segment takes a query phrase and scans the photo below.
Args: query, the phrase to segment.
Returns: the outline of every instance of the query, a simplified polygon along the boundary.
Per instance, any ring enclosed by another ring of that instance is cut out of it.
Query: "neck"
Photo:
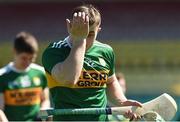
[[[92,46],[94,41],[87,41],[86,44],[86,52],[90,47],[91,49],[91,45]]]
[[[14,66],[17,70],[21,70],[22,71],[26,69],[26,68],[20,65],[16,62],[14,60]]]

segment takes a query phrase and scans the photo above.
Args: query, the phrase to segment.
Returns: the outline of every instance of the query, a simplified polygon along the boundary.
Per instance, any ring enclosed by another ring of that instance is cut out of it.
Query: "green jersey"
[[[107,103],[106,92],[106,84],[108,80],[108,78],[112,76],[114,73],[114,62],[115,60],[113,51],[111,47],[105,44],[103,44],[97,41],[94,42],[91,48],[88,49],[85,54],[84,62],[82,71],[78,81],[74,86],[68,86],[61,83],[60,80],[58,83],[51,75],[51,71],[52,69],[57,63],[62,62],[67,58],[71,50],[71,46],[69,42],[69,38],[67,36],[67,38],[61,41],[51,43],[44,52],[43,54],[42,61],[44,67],[45,67],[48,83],[52,97],[55,109],[78,108],[105,108]],[[73,115],[75,116],[69,115],[65,115],[67,116],[53,116],[54,120],[63,120],[90,121],[104,121],[108,118],[107,117],[106,115]]]
[[[0,70],[0,91],[4,96],[4,103],[5,101],[4,111],[9,121],[25,121],[34,120],[38,113],[40,108],[41,99],[40,97],[42,93],[42,91],[47,85],[45,74],[42,67],[38,65],[34,64],[31,64],[26,70],[22,71],[17,70],[13,65],[13,63],[9,63],[9,64],[1,69]]]

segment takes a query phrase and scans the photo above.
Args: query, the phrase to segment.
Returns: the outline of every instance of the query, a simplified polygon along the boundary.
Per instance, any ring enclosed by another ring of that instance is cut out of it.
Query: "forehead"
[[[16,54],[21,57],[34,57],[36,55],[34,54],[24,52]]]

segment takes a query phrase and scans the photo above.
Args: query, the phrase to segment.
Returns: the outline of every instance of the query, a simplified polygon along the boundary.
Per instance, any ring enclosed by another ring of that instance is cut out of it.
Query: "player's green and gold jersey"
[[[0,69],[0,93],[5,95],[4,96],[5,105],[4,107],[4,111],[9,121],[23,121],[34,120],[37,115],[38,111],[39,113],[41,99],[40,96],[42,92],[42,91],[47,85],[45,74],[42,67],[38,65],[34,64],[32,64],[24,71],[19,71],[13,67],[13,63],[11,63],[4,67],[5,68]]]
[[[61,84],[60,80],[58,83],[51,75],[51,71],[52,69],[57,63],[62,62],[66,59],[69,54],[71,50],[71,46],[69,43],[68,36],[65,40],[51,43],[44,52],[42,60],[43,65],[45,68],[48,81],[48,86],[49,86],[53,101],[55,106],[53,107],[58,108],[93,108],[97,107],[101,108],[105,108],[107,103],[106,92],[106,85],[108,78],[112,76],[114,73],[114,55],[113,51],[111,47],[105,44],[103,44],[97,41],[95,41],[91,48],[88,49],[85,54],[84,62],[82,71],[78,81],[74,86],[69,86],[62,84]],[[71,116],[54,116],[54,120],[77,120],[75,121],[86,120],[94,121],[106,120],[106,115],[78,115],[74,116],[70,115]]]

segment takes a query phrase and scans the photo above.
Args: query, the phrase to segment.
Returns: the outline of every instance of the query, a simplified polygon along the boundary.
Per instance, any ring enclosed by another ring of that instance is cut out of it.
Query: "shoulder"
[[[4,67],[0,69],[0,76],[1,76],[10,72],[11,70],[7,64],[5,67],[4,65]]]
[[[65,60],[69,54],[71,49],[71,46],[69,42],[69,37],[68,37],[63,40],[58,41],[54,42],[53,42],[47,47],[43,53],[42,58],[42,63],[46,70],[49,69],[50,72],[51,70],[55,64],[58,64],[56,63],[61,62]]]
[[[101,52],[106,54],[111,55],[114,53],[113,48],[109,45],[104,43],[98,42],[100,41],[95,41],[93,45],[95,48],[96,49]]]
[[[45,71],[43,67],[37,64],[33,63],[30,65],[30,67],[31,69],[41,72],[45,73]]]
[[[106,49],[109,50],[113,50],[111,46],[107,44],[97,41],[94,42],[94,46],[95,46],[99,48],[105,48],[106,51]]]
[[[51,42],[47,48],[48,49],[58,49],[71,47],[71,44],[70,46],[68,39],[70,38],[68,37],[63,40],[60,40],[52,42]]]
[[[95,41],[93,45],[94,46],[94,50],[98,52],[98,54],[100,54],[104,57],[110,60],[114,60],[114,53],[113,48],[109,45],[104,43],[98,42],[100,41]]]
[[[53,59],[57,57],[53,55],[61,55],[65,56],[63,55],[68,55],[70,51],[71,47],[71,46],[67,40],[67,38],[63,39],[65,40],[54,41],[56,42],[51,42],[48,47],[44,50],[42,57],[42,61],[44,61],[44,59],[50,58],[52,59],[53,57]]]

